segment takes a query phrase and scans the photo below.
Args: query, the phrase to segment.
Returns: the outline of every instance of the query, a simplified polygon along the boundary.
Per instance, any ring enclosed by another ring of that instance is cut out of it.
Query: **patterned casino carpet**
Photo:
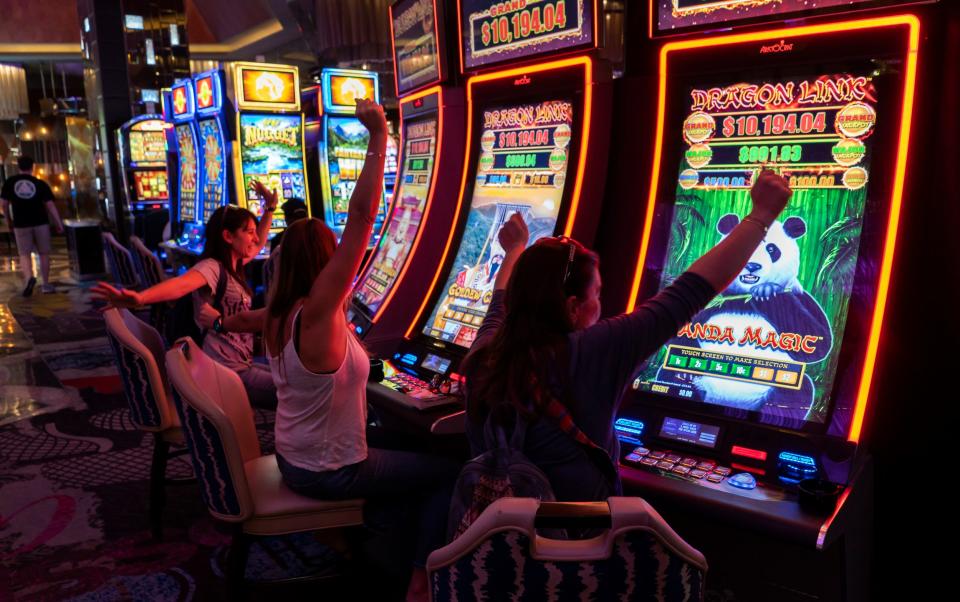
[[[22,298],[15,260],[2,256],[0,267],[0,600],[71,600],[96,601],[131,600],[221,600],[226,598],[222,576],[230,530],[208,516],[195,484],[169,487],[162,543],[150,539],[147,521],[147,489],[153,437],[132,426],[102,322],[84,286],[69,283],[65,252],[56,253],[53,264],[57,293]],[[344,572],[342,559],[310,534],[263,540],[252,548],[247,573],[249,580],[262,580],[321,573],[336,575]],[[355,580],[335,579],[288,585],[253,585],[248,589],[253,600],[278,595],[295,599],[344,599],[358,587]],[[273,450],[273,412],[256,410],[257,429],[265,454]],[[167,472],[169,477],[191,477],[187,458],[172,460]]]

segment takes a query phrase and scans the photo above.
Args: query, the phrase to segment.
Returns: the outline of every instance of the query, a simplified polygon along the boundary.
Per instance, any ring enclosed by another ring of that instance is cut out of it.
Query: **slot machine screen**
[[[197,190],[197,176],[198,176],[196,139],[192,127],[189,123],[174,126],[178,143],[180,210],[180,221],[184,223],[197,221],[197,210],[196,206]]]
[[[162,170],[157,171],[138,171],[134,172],[134,179],[137,198],[144,201],[157,200],[168,200],[167,172]]]
[[[342,117],[332,116],[327,118],[326,143],[328,183],[325,211],[327,224],[333,229],[339,239],[343,232],[348,216],[349,201],[364,163],[369,139],[369,132],[355,117],[347,116]],[[379,232],[385,219],[386,209],[385,199],[382,195],[373,230]]]
[[[435,162],[438,123],[436,117],[405,123],[403,135],[404,149],[402,170],[395,190],[393,211],[375,252],[375,256],[356,290],[354,300],[363,305],[371,315],[375,314],[392,287],[408,257],[414,240],[418,232],[430,189]]]
[[[392,27],[398,91],[401,95],[433,82],[441,78],[440,56],[437,27],[437,17],[435,13],[433,0],[401,0],[391,7]]]
[[[520,213],[528,224],[530,235],[529,244],[554,232],[558,218],[566,179],[574,115],[572,102],[564,99],[548,99],[541,102],[482,109],[480,144],[470,205],[459,248],[437,303],[423,329],[424,335],[464,347],[470,347],[489,306],[496,275],[505,254],[496,237],[501,227],[513,213]]]
[[[659,282],[662,289],[723,238],[751,211],[750,188],[762,165],[780,172],[794,189],[790,201],[732,283],[643,366],[634,384],[635,389],[735,412],[793,428],[827,421],[859,261],[876,127],[887,116],[878,110],[878,94],[871,68],[856,72],[816,72],[802,76],[729,81],[683,87],[683,127],[666,133],[683,152],[665,161],[678,161],[669,229]]]
[[[282,205],[285,201],[295,198],[306,201],[302,132],[303,124],[301,115],[263,114],[240,114],[240,150],[243,184],[248,208],[259,218],[263,212],[259,196],[252,187],[252,182],[260,181],[269,189],[278,191],[278,205]],[[271,230],[283,229],[286,222],[279,206],[274,213]]]
[[[165,164],[166,160],[166,140],[164,131],[162,129],[150,131],[138,131],[134,130],[129,132],[130,146],[130,158],[132,162],[137,164],[144,163],[154,163]]]
[[[199,220],[205,224],[216,209],[227,201],[225,193],[226,163],[226,151],[224,145],[223,132],[219,120],[215,119],[209,119],[198,122],[198,130],[203,152],[203,210]]]

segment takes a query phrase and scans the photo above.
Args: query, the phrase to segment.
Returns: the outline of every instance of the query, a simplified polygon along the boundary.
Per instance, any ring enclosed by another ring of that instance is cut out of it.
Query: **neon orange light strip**
[[[667,77],[667,56],[674,51],[791,37],[798,37],[885,27],[904,26],[909,27],[909,42],[904,79],[903,104],[895,170],[887,232],[884,248],[877,294],[860,383],[848,440],[856,443],[860,439],[876,357],[888,292],[903,192],[914,101],[919,42],[920,22],[914,14],[903,14],[890,16],[774,30],[667,43],[661,48],[659,85],[657,105],[658,116],[651,179],[651,185],[640,248],[631,291],[626,311],[630,312],[635,308],[648,246],[658,189],[659,167],[662,159]]]
[[[579,192],[582,188],[583,168],[585,164],[585,146],[589,127],[590,115],[587,110],[592,110],[592,73],[592,60],[588,57],[583,56],[524,67],[510,69],[473,76],[467,80],[467,125],[465,151],[460,189],[454,214],[459,220],[470,167],[469,161],[473,142],[473,113],[474,109],[473,86],[479,83],[521,75],[554,70],[580,65],[587,71],[585,77],[587,85],[585,90],[584,109],[584,133],[578,170],[574,188],[574,195],[568,215],[565,233],[571,231],[579,201]],[[414,335],[415,328],[421,317],[439,279],[451,247],[456,227],[451,227],[436,271],[421,305],[407,329],[405,337],[409,339]]]
[[[440,170],[439,160],[442,152],[444,131],[443,88],[439,86],[434,86],[403,99],[401,104],[415,101],[434,94],[438,95],[438,126],[436,147],[434,153],[434,163],[430,186],[421,221],[413,242],[402,267],[393,285],[376,313],[372,318],[372,322],[376,323],[390,303],[414,258],[423,234],[429,224],[430,214],[436,192],[436,184]],[[400,183],[398,182],[395,186],[391,210],[385,223],[388,224],[396,204],[398,188]],[[401,122],[401,135],[400,148],[404,150],[403,131],[403,126]],[[402,161],[406,157],[401,157]]]

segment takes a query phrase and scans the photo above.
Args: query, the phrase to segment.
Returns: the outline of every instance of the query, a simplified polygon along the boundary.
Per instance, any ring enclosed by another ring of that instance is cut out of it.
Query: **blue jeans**
[[[303,495],[320,499],[366,498],[365,517],[383,507],[392,507],[412,497],[416,507],[416,540],[414,564],[423,568],[430,552],[446,544],[447,517],[454,482],[461,468],[461,464],[447,458],[416,452],[382,449],[370,447],[367,460],[332,471],[316,472],[292,465],[277,454],[278,464],[285,483],[294,491]]]

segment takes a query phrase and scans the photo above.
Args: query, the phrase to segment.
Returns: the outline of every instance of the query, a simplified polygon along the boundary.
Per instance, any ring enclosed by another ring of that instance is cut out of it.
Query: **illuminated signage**
[[[195,110],[192,83],[188,80],[175,84],[171,90],[171,101],[172,115],[175,121],[183,121],[191,119]]]
[[[781,19],[786,16],[816,11],[821,12],[832,12],[851,9],[852,5],[875,4],[893,4],[885,0],[657,0],[655,8],[656,13],[653,25],[657,33],[665,35],[736,22]],[[793,45],[773,42],[765,52],[781,52],[791,50]]]
[[[198,109],[206,109],[214,106],[214,86],[212,76],[208,76],[195,81],[195,93]]]
[[[390,11],[398,94],[403,94],[437,81],[441,77],[440,52],[442,41],[438,40],[437,21],[434,0],[402,0],[391,7]]]
[[[324,111],[354,114],[357,99],[368,99],[379,103],[378,77],[376,73],[358,70],[332,69],[324,69],[321,75],[321,86]]]
[[[300,106],[298,73],[296,68],[282,65],[267,65],[250,63],[237,65],[235,75],[239,104],[255,108],[264,108],[298,110]]]
[[[506,61],[512,61],[594,45],[594,0],[462,0],[460,13],[463,50],[463,65],[464,69],[477,68]]]

